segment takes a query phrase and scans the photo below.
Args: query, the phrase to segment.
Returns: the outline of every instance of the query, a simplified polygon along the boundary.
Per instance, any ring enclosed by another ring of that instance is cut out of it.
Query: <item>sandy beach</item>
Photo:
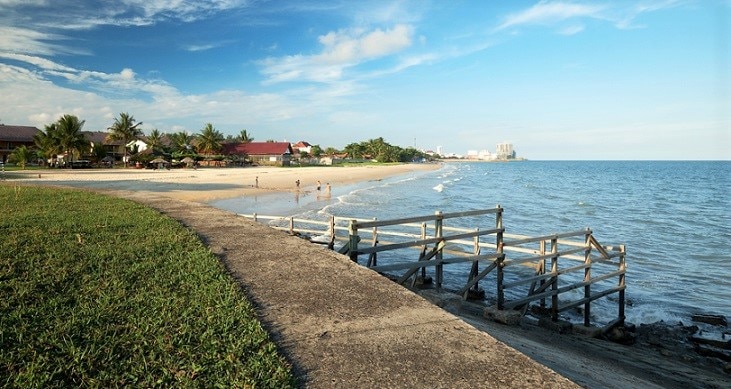
[[[573,334],[559,334],[534,325],[511,327],[487,321],[471,312],[452,312],[473,326],[489,334],[584,387],[700,387],[717,388],[728,387],[731,363],[699,354],[687,340],[686,329],[671,324],[653,327],[639,326],[634,344],[624,345]],[[299,191],[315,191],[319,180],[324,191],[327,182],[334,186],[384,178],[421,171],[440,169],[440,164],[404,164],[380,166],[284,168],[276,167],[176,169],[172,170],[116,169],[70,170],[53,169],[5,172],[0,185],[37,185],[85,188],[97,191],[127,191],[192,202],[205,203],[215,200],[278,192],[297,192],[296,180],[300,181]]]
[[[379,166],[372,165],[339,167],[293,167],[289,168],[277,167],[219,168],[155,170],[127,168],[78,170],[51,169],[5,172],[5,179],[10,182],[71,187],[123,190],[143,192],[170,197],[174,199],[204,203],[215,200],[276,192],[294,192],[298,190],[296,180],[300,182],[299,190],[306,192],[315,190],[319,180],[323,192],[328,183],[332,186],[365,181],[376,180],[412,172],[438,169],[442,165],[436,164],[396,164]]]

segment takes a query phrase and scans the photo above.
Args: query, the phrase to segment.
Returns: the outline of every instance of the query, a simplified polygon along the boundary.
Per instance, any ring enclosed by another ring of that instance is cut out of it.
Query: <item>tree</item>
[[[311,152],[313,156],[314,157],[319,158],[322,154],[323,151],[319,145],[314,145],[312,146],[311,147]]]
[[[63,151],[60,145],[59,133],[57,127],[57,123],[52,123],[45,126],[45,131],[43,130],[34,135],[33,140],[36,147],[40,155],[48,162],[54,158]]]
[[[147,137],[146,143],[149,148],[154,152],[154,151],[163,147],[162,138],[163,140],[163,134],[157,129],[153,129]]]
[[[220,132],[215,129],[211,123],[207,123],[203,130],[197,136],[197,144],[199,152],[206,154],[214,154],[221,150],[223,142],[225,138]]]
[[[24,145],[21,145],[13,151],[10,155],[10,161],[15,163],[20,166],[22,170],[25,170],[26,165],[28,161],[34,159],[35,153]]]
[[[195,154],[191,144],[193,137],[186,132],[188,131],[180,131],[169,135],[171,143],[171,147],[173,152],[183,155],[191,155]]]
[[[239,140],[243,143],[249,143],[255,140],[254,139],[254,138],[250,136],[250,135],[246,129],[242,129],[239,136]]]
[[[128,160],[127,153],[127,144],[139,138],[143,134],[139,126],[143,124],[142,122],[136,122],[133,116],[132,116],[127,113],[120,113],[118,118],[115,118],[114,123],[111,127],[107,128],[111,131],[107,139],[123,141],[124,145],[124,161],[126,167]]]
[[[79,121],[77,116],[66,114],[61,117],[56,124],[57,133],[60,149],[65,152],[69,159],[66,166],[70,167],[73,160],[73,156],[75,152],[81,152],[90,148],[90,142],[82,132],[81,133],[85,121]]]
[[[339,151],[333,147],[327,147],[324,151],[325,154],[329,156],[332,156],[339,153]]]
[[[367,153],[364,145],[361,141],[361,143],[352,143],[345,146],[344,151],[350,158],[354,159],[358,159],[363,157],[363,155]]]

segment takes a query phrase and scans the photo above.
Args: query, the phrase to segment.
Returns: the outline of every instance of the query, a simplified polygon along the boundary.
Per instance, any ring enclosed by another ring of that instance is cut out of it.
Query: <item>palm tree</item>
[[[187,155],[188,154],[195,154],[190,144],[193,138],[193,137],[186,132],[188,131],[181,131],[169,135],[172,151],[178,153]]]
[[[250,135],[246,129],[242,129],[239,135],[239,138],[242,143],[249,143],[253,141],[255,139],[254,138],[250,136]]]
[[[157,129],[153,129],[147,137],[146,144],[153,152],[157,149],[162,148],[163,144],[162,145],[163,134]]]
[[[74,152],[80,152],[86,149],[90,148],[90,142],[81,131],[85,121],[80,121],[76,116],[67,114],[61,117],[56,124],[56,127],[60,149],[66,152],[69,157],[68,167],[71,167]]]
[[[24,144],[13,150],[10,156],[10,161],[14,162],[20,166],[22,170],[25,170],[26,165],[29,160],[33,159],[35,154],[32,150],[27,148]]]
[[[52,160],[57,155],[63,151],[60,145],[59,135],[58,134],[57,123],[52,123],[45,126],[45,131],[42,130],[36,134],[33,138],[34,143],[39,153],[46,162]]]
[[[111,140],[119,140],[124,142],[124,157],[123,159],[126,167],[128,162],[127,151],[127,144],[138,138],[143,134],[141,129],[137,128],[143,123],[141,122],[135,123],[135,118],[127,113],[120,113],[118,118],[115,118],[114,124],[108,128],[111,132],[107,138]]]
[[[197,145],[199,151],[205,154],[213,154],[218,151],[222,149],[222,144],[225,138],[220,132],[216,130],[211,123],[207,123],[203,130],[197,136]]]
[[[363,157],[363,155],[367,153],[364,145],[361,141],[361,143],[352,143],[345,146],[344,151],[350,158],[354,159],[358,159]]]

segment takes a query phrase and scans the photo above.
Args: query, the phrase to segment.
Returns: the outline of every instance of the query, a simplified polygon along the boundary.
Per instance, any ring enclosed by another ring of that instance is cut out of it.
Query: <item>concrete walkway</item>
[[[351,262],[348,258],[316,245],[215,208],[196,203],[184,202],[132,192],[112,191],[106,193],[143,203],[179,221],[193,230],[225,264],[257,307],[260,318],[281,350],[291,363],[303,387],[385,388],[424,387],[434,388],[579,387],[570,381],[499,341],[372,271]]]

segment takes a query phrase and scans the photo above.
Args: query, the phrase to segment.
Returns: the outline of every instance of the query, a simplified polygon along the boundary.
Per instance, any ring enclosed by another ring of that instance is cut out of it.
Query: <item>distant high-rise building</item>
[[[497,158],[502,159],[510,159],[515,158],[515,154],[512,143],[503,142],[505,143],[501,143],[497,144],[496,149]]]
[[[441,156],[442,154],[443,156],[443,148],[440,144],[440,146],[437,146],[437,148],[436,153]]]

